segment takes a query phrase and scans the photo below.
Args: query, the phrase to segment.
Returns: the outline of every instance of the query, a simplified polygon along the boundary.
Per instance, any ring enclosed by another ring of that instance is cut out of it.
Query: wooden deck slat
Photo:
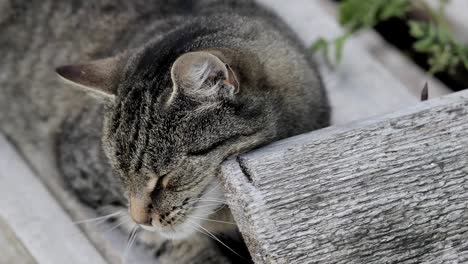
[[[107,263],[76,226],[72,222],[70,218],[49,193],[1,134],[0,137],[0,216],[9,227],[10,231],[4,228],[2,232],[14,233],[17,238],[37,263],[52,264],[78,264],[85,263],[102,264]],[[20,260],[6,263],[21,263]]]
[[[433,76],[429,76],[426,72],[398,50],[387,43],[376,33],[372,31],[365,31],[357,34],[355,39],[360,42],[364,48],[372,54],[376,60],[380,62],[384,67],[403,83],[408,89],[412,95],[419,98],[421,94],[422,87],[427,83],[429,88],[430,99],[446,95],[454,92]]]
[[[37,263],[30,254],[19,239],[17,237],[8,224],[4,220],[0,215],[0,259],[1,257],[0,263],[12,263],[31,264],[35,264]]]
[[[222,177],[225,185],[226,197],[237,222],[257,263],[370,263],[468,263],[468,90],[417,105],[407,110],[344,126],[332,127],[284,140],[229,161],[224,165]]]

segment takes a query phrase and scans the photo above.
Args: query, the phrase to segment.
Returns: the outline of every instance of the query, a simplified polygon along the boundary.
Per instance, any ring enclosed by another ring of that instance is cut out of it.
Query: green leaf
[[[468,46],[458,45],[457,48],[457,54],[459,57],[459,58],[463,64],[466,70],[468,70]]]
[[[329,48],[330,42],[327,40],[323,38],[319,38],[311,45],[311,49],[313,53],[322,52],[322,55],[324,59],[327,64],[331,64],[331,62],[329,52]]]
[[[425,33],[421,36],[416,38],[418,39],[414,44],[413,46],[416,52],[427,53],[431,52],[433,45],[434,47],[437,43],[437,30],[433,24],[429,24],[428,22],[417,22],[419,23],[419,27],[423,29]]]
[[[350,31],[354,31],[362,28],[369,27],[373,25],[377,22],[375,15],[379,8],[381,4],[382,0],[373,0],[369,1],[355,0],[345,0],[340,3],[339,10],[339,21],[341,25],[347,27]]]
[[[438,26],[440,27],[437,27],[437,34],[438,40],[442,43],[448,43],[452,41],[451,34],[447,28]]]
[[[415,51],[423,53],[432,51],[431,50],[431,47],[434,45],[433,40],[433,39],[429,37],[425,37],[425,38],[418,41],[414,43],[413,47],[415,50]]]
[[[450,46],[445,46],[443,52],[434,54],[433,55],[429,60],[429,63],[431,66],[430,72],[433,74],[442,71],[446,69],[448,69],[449,64],[451,55],[451,50]]]
[[[463,45],[456,41],[447,23],[445,12],[445,6],[449,0],[439,0],[440,5],[438,9],[427,5],[427,0],[341,0],[339,7],[339,22],[345,28],[347,33],[333,40],[318,39],[311,47],[313,52],[317,52],[321,51],[326,61],[330,64],[330,45],[334,45],[335,57],[337,64],[342,60],[344,47],[347,40],[352,33],[359,30],[373,27],[383,21],[395,17],[406,19],[405,15],[409,12],[423,9],[431,18],[427,21],[418,21],[412,20],[408,21],[409,33],[416,40],[412,48],[417,52],[427,55],[429,64],[431,68],[430,72],[448,71],[452,72],[462,64],[468,71],[468,45]]]
[[[410,29],[410,35],[415,38],[419,38],[423,37],[425,33],[424,24],[420,22],[414,21],[410,21],[409,20],[408,25]]]
[[[339,23],[352,32],[364,28],[372,27],[380,22],[393,17],[401,17],[409,11],[411,7],[411,0],[345,0],[340,2],[339,11]]]
[[[344,45],[346,41],[350,35],[351,34],[347,33],[342,36],[337,38],[335,41],[335,59],[337,64],[341,63],[343,51],[344,49]]]
[[[411,4],[409,0],[388,0],[386,4],[382,6],[382,9],[379,16],[380,20],[383,21],[393,17],[401,17],[405,15],[410,9],[411,8]]]
[[[328,41],[323,38],[319,38],[312,44],[311,49],[313,53],[315,53],[323,49],[327,46],[329,45]]]
[[[434,40],[436,38],[437,38],[438,31],[435,25],[431,23],[427,23],[426,21],[428,28],[427,26],[428,30],[427,33],[426,38]]]

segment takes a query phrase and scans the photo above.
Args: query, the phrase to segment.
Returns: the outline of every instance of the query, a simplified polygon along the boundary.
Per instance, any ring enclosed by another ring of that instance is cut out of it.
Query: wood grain
[[[37,263],[30,254],[19,239],[16,236],[9,226],[1,216],[0,218],[0,254],[1,258],[0,263],[12,263],[33,264]]]
[[[344,126],[336,126],[287,139],[228,161],[224,165],[222,178],[225,186],[227,199],[254,258],[257,263],[467,263],[468,257],[468,90],[438,99],[430,100],[403,111]]]

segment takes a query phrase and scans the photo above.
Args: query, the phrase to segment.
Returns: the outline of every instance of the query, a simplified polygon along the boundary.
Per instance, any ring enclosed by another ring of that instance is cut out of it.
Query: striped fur
[[[201,197],[213,186],[221,163],[228,157],[277,140],[328,125],[329,107],[323,86],[308,52],[284,23],[273,14],[249,0],[152,1],[144,0],[127,1],[119,0],[78,1],[46,0],[41,1],[5,0],[0,15],[0,50],[5,51],[0,72],[0,128],[18,147],[30,164],[46,182],[62,182],[84,202],[97,209],[110,205],[125,208],[125,194],[140,192],[150,179],[170,175],[167,189],[152,198],[154,209],[168,215],[167,219],[175,229],[186,225],[188,215],[230,220],[230,211],[225,209],[209,216],[216,208],[208,210],[193,209],[184,201]],[[125,51],[130,53],[117,84],[115,99],[91,98],[81,91],[67,87],[57,80],[52,68],[60,65],[83,62],[112,56]],[[176,59],[187,52],[209,51],[231,67],[242,87],[238,94],[213,98],[221,83],[206,82],[207,68],[201,67],[193,74],[202,80],[181,92],[175,93],[171,69]],[[213,241],[183,230],[176,235],[181,239],[170,248],[157,234],[151,233],[159,258],[167,263],[223,263],[231,261]],[[201,220],[195,222],[214,232],[230,234],[234,231],[226,226]],[[220,192],[212,194],[211,199],[223,199]]]

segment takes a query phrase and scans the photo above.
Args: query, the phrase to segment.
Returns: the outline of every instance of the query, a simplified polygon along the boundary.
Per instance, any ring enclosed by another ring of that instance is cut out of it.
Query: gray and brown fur
[[[214,185],[220,164],[228,157],[276,140],[323,127],[328,125],[330,112],[324,88],[309,54],[289,28],[273,14],[249,0],[155,1],[140,0],[134,1],[73,1],[47,0],[41,1],[7,0],[0,3],[0,50],[3,54],[0,71],[0,128],[18,148],[36,171],[47,181],[51,170],[88,205],[97,208],[107,205],[122,206],[127,204],[124,195],[147,196],[153,208],[165,221],[175,225],[185,221],[184,215],[190,212],[190,202],[200,197]],[[176,60],[188,52],[207,52],[215,56],[230,67],[238,83],[238,91],[232,92],[222,85],[214,90],[214,96],[205,96],[192,90],[172,78],[171,71]],[[69,88],[58,80],[53,71],[55,67],[66,64],[80,63],[115,56],[122,56],[121,63],[104,91],[112,96],[90,96],[78,89]],[[209,239],[193,236],[185,241],[203,240],[204,250],[191,250],[205,255],[215,263],[228,261]],[[173,249],[162,253],[161,259],[177,259],[183,256],[187,261],[194,260],[183,251],[192,244],[178,241]],[[166,175],[169,179],[167,186],[155,194],[142,192],[149,181]],[[224,227],[206,222],[202,225],[222,234]],[[229,220],[229,210],[223,210],[211,217]],[[100,145],[101,137],[105,151]]]

